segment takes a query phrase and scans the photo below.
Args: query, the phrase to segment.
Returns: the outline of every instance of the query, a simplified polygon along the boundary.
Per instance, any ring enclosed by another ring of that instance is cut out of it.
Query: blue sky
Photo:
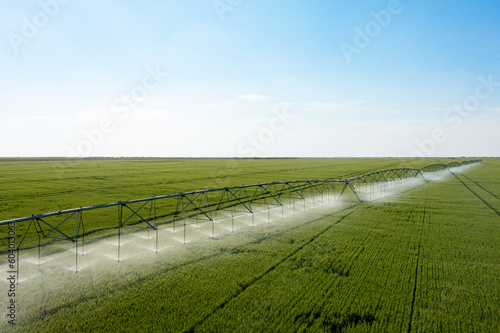
[[[5,0],[0,13],[0,156],[159,156],[248,157],[261,156],[500,156],[500,3],[496,1],[297,1],[230,0],[106,1],[51,0],[23,1]]]

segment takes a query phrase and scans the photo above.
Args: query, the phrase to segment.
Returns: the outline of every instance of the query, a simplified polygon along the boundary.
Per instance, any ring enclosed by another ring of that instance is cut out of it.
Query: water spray
[[[42,262],[42,238],[46,239],[53,232],[63,236],[62,240],[73,241],[75,254],[73,270],[76,274],[84,267],[78,259],[79,255],[85,256],[86,250],[85,228],[83,215],[86,211],[117,206],[118,211],[117,242],[117,253],[116,262],[120,263],[125,257],[122,252],[123,238],[122,227],[146,226],[146,240],[151,241],[151,228],[155,233],[154,253],[159,253],[159,227],[164,224],[176,234],[177,221],[183,220],[183,234],[182,243],[186,245],[189,241],[187,231],[188,219],[194,219],[197,231],[201,220],[211,223],[210,239],[216,239],[215,229],[216,219],[223,223],[230,220],[230,232],[235,233],[236,218],[251,215],[251,228],[256,226],[255,216],[257,212],[255,206],[264,204],[267,209],[267,223],[271,223],[271,205],[278,203],[281,208],[281,219],[284,220],[285,213],[284,200],[288,196],[288,209],[293,209],[293,215],[296,215],[296,200],[303,200],[303,212],[307,212],[307,199],[312,200],[312,206],[316,210],[318,191],[321,196],[321,208],[325,205],[324,197],[326,192],[328,207],[331,200],[331,190],[333,190],[333,203],[338,202],[349,189],[359,201],[373,201],[392,194],[399,189],[411,186],[418,180],[426,182],[439,179],[453,172],[461,172],[481,163],[480,159],[462,163],[454,162],[447,165],[435,164],[419,169],[393,169],[374,172],[348,179],[334,180],[315,180],[265,183],[209,190],[195,191],[176,194],[88,207],[83,207],[0,222],[0,225],[11,223],[20,223],[26,221],[30,223],[16,250],[17,254],[17,271],[19,276],[21,246],[33,225],[38,239],[36,266],[42,269],[46,261]],[[173,213],[158,220],[157,200],[177,200],[177,207]],[[74,235],[65,233],[61,226],[72,218],[76,219]],[[47,218],[63,217],[62,222],[51,224]],[[140,211],[150,202],[149,217]],[[124,207],[132,213],[125,221],[123,214]],[[229,210],[230,216],[220,218],[218,213]],[[208,194],[221,194],[216,203],[213,197],[209,198]],[[42,229],[41,224],[50,229],[49,231]],[[340,186],[342,190],[336,192]],[[220,229],[226,229],[223,225]]]

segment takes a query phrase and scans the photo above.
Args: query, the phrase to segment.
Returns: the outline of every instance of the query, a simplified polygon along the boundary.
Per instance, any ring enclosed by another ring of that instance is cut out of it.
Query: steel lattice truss
[[[169,222],[190,218],[214,221],[214,212],[238,208],[241,212],[252,214],[259,205],[272,205],[283,206],[285,202],[293,200],[305,200],[308,196],[327,195],[338,199],[348,190],[352,192],[359,201],[363,201],[359,195],[357,189],[369,185],[390,183],[419,178],[426,180],[435,173],[452,171],[482,163],[481,159],[461,162],[455,162],[448,164],[433,164],[420,169],[401,168],[378,171],[347,179],[321,180],[308,180],[273,182],[179,193],[167,195],[79,208],[64,210],[9,220],[1,221],[0,225],[29,221],[30,223],[23,238],[17,247],[20,247],[32,226],[40,238],[57,238],[77,242],[79,237],[84,237],[83,212],[118,206],[118,230],[125,226],[136,226],[140,225],[144,228],[157,229],[161,218],[165,219],[165,215],[159,216],[156,209],[158,202],[168,200],[176,200],[176,209],[168,214],[172,218]],[[70,222],[75,221],[74,233],[63,232],[61,226]],[[61,217],[57,223],[46,221],[50,217]]]

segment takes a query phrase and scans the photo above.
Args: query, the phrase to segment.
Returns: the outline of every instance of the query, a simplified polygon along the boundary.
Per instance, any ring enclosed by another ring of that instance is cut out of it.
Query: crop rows
[[[77,274],[69,272],[57,280],[57,289],[50,282],[50,269],[48,280],[32,280],[39,302],[31,300],[32,295],[21,295],[26,309],[22,330],[32,332],[65,331],[112,331],[118,329],[140,331],[180,331],[359,332],[409,332],[432,331],[495,332],[499,330],[498,282],[500,233],[498,216],[492,207],[498,210],[500,182],[497,163],[489,161],[484,165],[438,182],[424,183],[396,197],[382,198],[370,203],[345,203],[342,209],[315,212],[310,205],[305,215],[287,216],[282,221],[276,211],[270,224],[261,219],[259,228],[247,228],[212,241],[186,244],[126,265],[110,261],[101,263],[106,269],[88,267]]]

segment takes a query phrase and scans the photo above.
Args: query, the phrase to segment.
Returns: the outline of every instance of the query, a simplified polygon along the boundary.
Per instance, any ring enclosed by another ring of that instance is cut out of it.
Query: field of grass
[[[0,160],[0,199],[3,204],[0,208],[0,221],[13,218],[83,206],[87,206],[188,191],[259,183],[273,181],[340,178],[383,169],[402,167],[421,167],[435,163],[449,163],[453,161],[460,161],[464,159],[364,159],[347,159],[199,159],[131,160],[25,161]]]
[[[418,184],[399,195],[361,204],[348,198],[340,205],[313,210],[309,206],[306,213],[277,218],[268,223],[261,217],[256,228],[240,228],[237,232],[222,234],[214,240],[202,238],[186,244],[168,244],[157,254],[152,251],[134,259],[135,243],[131,241],[130,260],[119,263],[104,258],[110,248],[95,244],[95,251],[85,256],[90,265],[77,274],[70,270],[62,271],[56,264],[41,264],[39,275],[19,284],[19,330],[30,332],[86,331],[155,331],[222,332],[226,331],[315,332],[498,332],[500,328],[500,223],[500,159],[486,159],[482,165],[438,181]],[[0,220],[62,209],[192,190],[281,180],[335,178],[394,167],[421,167],[435,163],[450,163],[450,159],[417,160],[381,159],[282,159],[276,160],[131,160],[45,161],[0,161],[2,195]],[[87,218],[88,229],[98,229],[102,226]]]
[[[189,191],[259,183],[270,181],[341,178],[383,169],[408,166],[419,167],[434,163],[450,163],[452,159],[413,160],[391,159],[247,159],[243,160],[225,159],[177,159],[155,160],[96,160],[12,161],[6,160],[0,162],[0,199],[2,203],[0,210],[0,221],[15,218],[68,209]],[[85,213],[85,229],[88,234],[99,231],[102,235],[106,230],[116,228],[117,222],[117,211],[115,207]],[[175,208],[175,201],[163,201],[156,207],[157,213],[171,213]],[[19,240],[29,226],[29,223],[18,224],[17,232]],[[60,228],[66,234],[72,233],[74,223],[64,223]],[[31,238],[37,238],[33,228],[22,245],[33,245]],[[62,220],[58,217],[48,218],[49,223],[56,225]],[[0,248],[6,241],[6,237],[0,237]],[[5,234],[0,227],[0,235]]]
[[[0,162],[0,221],[61,210],[189,191],[259,183],[271,181],[342,178],[384,169],[402,167],[421,167],[435,163],[451,163],[454,159],[368,159],[364,158],[347,159],[217,159],[111,160],[4,160]],[[87,213],[85,227],[88,232],[117,227],[117,212],[114,208]],[[18,231],[20,235],[27,229],[28,223],[18,224]],[[4,237],[0,237],[0,246],[7,241]],[[172,206],[157,208],[172,211]],[[50,221],[57,224],[58,217]],[[71,232],[69,225],[64,232]]]

